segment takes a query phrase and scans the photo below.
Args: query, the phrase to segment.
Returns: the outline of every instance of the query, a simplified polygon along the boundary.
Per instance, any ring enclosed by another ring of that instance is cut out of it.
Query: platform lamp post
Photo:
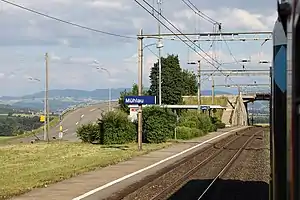
[[[96,67],[97,70],[105,71],[108,75],[109,77],[109,80],[111,80],[111,74],[107,68],[101,66],[101,64],[96,60],[92,61],[99,66]],[[108,100],[108,106],[109,104],[108,108],[109,106],[108,110],[111,111],[111,84],[108,89],[108,97],[109,95]]]
[[[162,84],[161,75],[161,66],[160,61],[161,63],[161,58],[159,56],[149,49],[153,55],[155,55],[158,59],[159,74],[157,78],[158,78],[158,96],[157,94],[159,105],[161,105],[162,98],[161,97],[161,82]],[[163,48],[163,44],[160,40],[158,43],[154,43],[148,44],[142,47],[143,52],[145,48],[150,48],[148,47],[156,45],[156,48]]]
[[[44,117],[45,115],[44,124],[44,140],[49,142],[49,132],[48,134],[49,128],[49,111],[48,98],[48,94],[47,94],[48,92],[47,83],[45,89],[44,107]],[[41,82],[41,80],[37,78],[32,77],[28,77],[28,80],[32,81]]]
[[[198,64],[197,78],[198,84],[197,82],[198,86],[198,92],[197,99],[198,107],[198,111],[202,110],[201,109],[201,81],[200,83],[201,79],[201,61],[199,60],[196,62],[189,62],[186,64],[191,64],[193,65]]]

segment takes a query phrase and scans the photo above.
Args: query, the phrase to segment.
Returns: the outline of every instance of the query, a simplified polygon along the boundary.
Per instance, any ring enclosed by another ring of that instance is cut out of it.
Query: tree
[[[126,91],[126,90],[120,93],[120,97],[118,103],[119,101],[120,109],[129,114],[130,111],[128,105],[127,106],[124,102],[124,97],[127,96],[137,96],[138,94],[138,86],[135,82],[132,87],[131,91]],[[143,94],[144,95],[148,95],[148,93],[142,86]]]
[[[193,95],[197,94],[198,87],[197,86],[197,77],[194,72],[187,70],[183,70],[182,74],[183,76],[183,80],[184,86],[183,95]]]
[[[180,66],[178,56],[173,55],[169,55],[165,58],[162,58],[162,75],[161,73],[162,79],[162,104],[182,104],[182,95],[194,95],[197,91],[197,83],[195,74],[187,70],[182,70]],[[155,63],[151,70],[150,77],[151,86],[150,87],[149,94],[155,96],[159,97],[158,86],[158,63]]]

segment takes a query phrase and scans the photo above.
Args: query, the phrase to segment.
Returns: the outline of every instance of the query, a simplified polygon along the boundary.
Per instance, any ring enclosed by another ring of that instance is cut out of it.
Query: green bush
[[[130,142],[136,141],[137,137],[135,126],[132,122],[129,121],[128,116],[125,112],[118,110],[114,111],[112,111],[104,114],[101,120],[99,120],[100,130],[100,143],[103,144],[122,144]]]
[[[100,138],[100,128],[98,124],[94,124],[90,123],[92,124],[81,125],[81,126],[77,128],[76,133],[77,133],[77,137],[83,141],[84,142],[88,143],[92,143],[99,140]]]
[[[159,143],[164,142],[168,139],[173,137],[176,125],[177,117],[177,116],[168,109],[155,106],[151,106],[153,107],[145,107],[143,110],[143,136],[144,142],[151,143]]]
[[[226,127],[225,123],[222,123],[222,121],[216,117],[211,117],[212,124],[213,123],[216,127],[217,129],[221,129]]]
[[[215,131],[215,127],[212,122],[209,116],[198,111],[188,111],[183,113],[182,114],[179,120],[179,126],[183,126],[191,128],[196,128],[202,130],[205,134],[211,131]]]
[[[203,131],[199,130],[201,129],[187,127],[181,126],[177,126],[176,129],[176,139],[181,139],[186,140],[191,139],[197,137],[199,137],[203,135]]]

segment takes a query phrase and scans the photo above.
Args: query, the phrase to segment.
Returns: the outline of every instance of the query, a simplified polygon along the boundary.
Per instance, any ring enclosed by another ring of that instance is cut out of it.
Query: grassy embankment
[[[26,145],[19,144],[0,147],[0,157],[1,163],[0,178],[0,199],[5,199],[9,197],[22,194],[38,187],[44,187],[48,184],[60,181],[75,176],[84,172],[90,171],[126,160],[138,155],[144,154],[154,150],[160,149],[170,145],[170,142],[162,144],[144,144],[143,151],[137,151],[137,144],[117,145],[108,146],[100,145],[95,145],[80,143],[53,142],[48,144],[41,143]]]
[[[31,136],[38,134],[42,132],[44,127],[42,126],[32,131],[26,131],[24,134],[20,135],[13,136],[9,137],[4,137],[0,136],[0,143],[5,143],[9,141],[14,139],[23,138]],[[53,120],[49,122],[49,127],[52,128],[58,125],[59,121],[59,117],[57,116],[55,116]]]

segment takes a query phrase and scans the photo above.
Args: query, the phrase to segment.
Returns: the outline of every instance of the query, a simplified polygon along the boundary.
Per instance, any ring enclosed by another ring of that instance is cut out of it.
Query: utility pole
[[[138,96],[142,96],[142,87],[143,63],[143,37],[138,37]],[[138,150],[142,151],[142,106],[143,105],[139,104],[138,115]],[[141,28],[140,30],[140,35],[144,34],[143,33],[143,31]]]
[[[162,79],[161,75],[162,73],[161,52],[161,47],[159,47],[158,49],[159,53],[158,51],[159,59],[159,105],[162,105],[162,96],[161,87]],[[160,37],[161,31],[161,26],[159,21],[162,9],[161,10],[161,5],[162,1],[161,3],[162,0],[157,0],[158,7],[159,13],[157,19],[158,17],[158,34],[159,36],[158,41],[158,45],[162,44],[161,43],[161,39]]]
[[[46,119],[44,123],[44,140],[48,142],[49,142],[49,110],[48,93],[48,85],[49,87],[48,83],[49,79],[48,81],[48,53],[45,54],[46,69],[45,76],[46,74],[45,81],[45,93],[44,108],[44,112]]]
[[[215,88],[214,78],[212,75],[212,105],[214,105],[214,100],[215,90],[214,92]]]
[[[201,70],[200,72],[201,68],[200,69],[201,65],[200,62],[202,61],[198,60],[198,110],[200,110],[201,100],[201,82],[200,84],[201,78]]]

